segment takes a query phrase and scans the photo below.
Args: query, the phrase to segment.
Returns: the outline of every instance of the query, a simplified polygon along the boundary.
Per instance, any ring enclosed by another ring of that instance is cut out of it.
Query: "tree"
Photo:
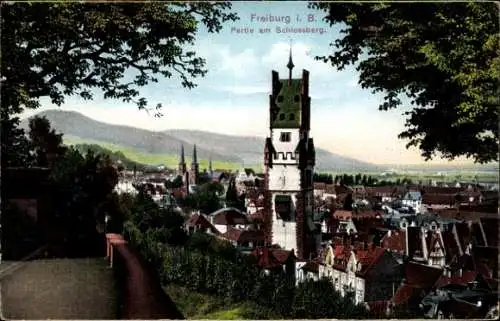
[[[85,99],[93,99],[91,89],[101,89],[105,98],[112,98],[135,103],[141,108],[147,108],[146,98],[139,98],[139,88],[158,80],[158,76],[179,79],[184,87],[191,88],[195,86],[192,79],[206,74],[205,61],[188,48],[194,43],[196,33],[201,23],[207,27],[209,32],[220,32],[223,22],[237,20],[238,16],[228,11],[232,7],[228,2],[204,2],[146,3],[79,3],[75,2],[33,3],[14,3],[2,4],[2,27],[1,106],[6,116],[22,112],[24,108],[38,108],[40,97],[49,97],[54,104],[61,105],[66,95],[78,95]]]
[[[237,191],[236,184],[234,179],[232,179],[229,183],[228,187],[226,192],[225,199],[226,206],[230,207],[234,207],[239,204],[238,192]]]
[[[56,158],[60,157],[66,152],[66,148],[63,144],[62,134],[57,134],[53,128],[52,130],[49,120],[45,117],[37,117],[30,118],[29,123],[29,137],[31,144],[31,146],[34,152],[36,160],[36,164],[39,166],[47,166],[52,165]]]
[[[359,83],[362,87],[385,93],[384,101],[379,107],[380,111],[402,106],[401,98],[405,95],[410,98],[412,107],[406,113],[406,130],[399,134],[399,138],[409,140],[407,147],[418,147],[426,161],[438,155],[451,160],[462,155],[479,163],[498,161],[498,119],[499,115],[498,90],[498,80],[500,76],[500,40],[498,16],[500,5],[490,2],[469,2],[456,3],[341,3],[315,3],[310,6],[326,13],[325,19],[332,24],[342,23],[346,25],[342,32],[345,36],[331,45],[337,49],[328,56],[315,57],[341,70],[349,65],[356,64],[360,75]]]
[[[22,167],[20,166],[29,167],[34,162],[34,158],[31,152],[31,147],[30,142],[23,129],[19,128],[20,119],[17,117],[10,118],[2,116],[1,123],[1,165],[3,168],[10,167]]]

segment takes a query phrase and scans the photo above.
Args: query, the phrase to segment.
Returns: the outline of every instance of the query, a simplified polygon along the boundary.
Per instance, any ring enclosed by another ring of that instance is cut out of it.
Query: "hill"
[[[258,137],[250,137],[234,136],[194,130],[170,130],[159,132],[136,128],[129,126],[115,125],[97,121],[73,111],[50,110],[39,112],[38,116],[45,116],[51,123],[53,128],[65,135],[65,142],[69,144],[81,143],[96,144],[113,151],[122,151],[124,155],[136,162],[147,164],[176,166],[181,144],[183,144],[186,152],[186,159],[190,158],[194,144],[196,144],[201,167],[205,167],[206,160],[211,156],[214,161],[214,167],[236,167],[262,164],[263,158],[264,138]],[[331,153],[316,146],[316,157],[317,169],[323,171],[375,171],[381,169],[379,166]],[[24,128],[28,128],[28,120],[24,119],[20,125]]]

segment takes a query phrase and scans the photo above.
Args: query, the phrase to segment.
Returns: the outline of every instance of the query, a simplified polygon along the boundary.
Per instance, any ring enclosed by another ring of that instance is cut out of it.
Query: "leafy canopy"
[[[340,70],[355,63],[360,74],[359,84],[364,88],[371,88],[374,92],[385,92],[385,99],[378,109],[387,110],[402,105],[401,96],[406,94],[411,100],[412,107],[406,112],[406,130],[399,134],[399,138],[408,139],[407,147],[415,146],[419,148],[423,157],[428,161],[438,153],[444,158],[451,160],[462,155],[479,163],[485,163],[498,160],[498,118],[499,114],[498,89],[498,80],[500,76],[499,39],[499,6],[493,2],[429,3],[313,3],[308,5],[326,13],[325,20],[333,24],[342,23],[346,25],[341,32],[345,36],[331,44],[334,49],[332,54],[315,58],[330,64]]]
[[[2,58],[1,75],[2,110],[8,114],[19,113],[25,108],[38,108],[40,97],[50,97],[53,104],[62,105],[65,96],[78,95],[86,99],[92,99],[92,89],[101,89],[105,97],[136,103],[140,109],[147,109],[147,100],[139,97],[139,88],[153,82],[157,82],[159,77],[178,77],[184,87],[192,89],[195,85],[191,79],[206,75],[205,60],[187,48],[193,44],[200,23],[205,25],[210,33],[221,31],[223,22],[238,19],[236,15],[228,11],[232,7],[228,2],[203,2],[101,3],[3,3],[1,24]],[[158,116],[161,103],[156,106]]]

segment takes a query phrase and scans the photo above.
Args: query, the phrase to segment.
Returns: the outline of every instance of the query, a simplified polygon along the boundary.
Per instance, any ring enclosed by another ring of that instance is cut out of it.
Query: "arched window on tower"
[[[280,114],[279,117],[280,120],[285,120],[285,114]]]
[[[290,115],[289,113],[289,120],[295,120],[295,116],[292,112]]]

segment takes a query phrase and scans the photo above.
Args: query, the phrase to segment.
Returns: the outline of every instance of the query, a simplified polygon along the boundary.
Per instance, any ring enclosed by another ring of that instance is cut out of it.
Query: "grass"
[[[177,285],[170,284],[164,287],[165,290],[183,314],[186,319],[231,320],[244,319],[272,319],[277,317],[268,311],[264,311],[254,303],[250,302],[246,302],[229,304],[225,304],[222,299],[212,295],[202,294]]]
[[[158,165],[162,164],[170,168],[177,168],[179,160],[179,155],[160,153],[151,153],[135,150],[134,148],[106,142],[81,138],[76,136],[64,135],[63,137],[65,145],[90,144],[95,144],[114,152],[120,151],[130,160],[141,164],[152,165]],[[212,169],[236,170],[241,168],[241,165],[237,163],[213,160],[212,165]],[[209,160],[205,159],[200,159],[199,162],[200,170],[208,169]],[[248,166],[256,170],[261,170],[261,166],[255,165],[257,166]],[[189,167],[191,159],[187,156],[186,161]]]

